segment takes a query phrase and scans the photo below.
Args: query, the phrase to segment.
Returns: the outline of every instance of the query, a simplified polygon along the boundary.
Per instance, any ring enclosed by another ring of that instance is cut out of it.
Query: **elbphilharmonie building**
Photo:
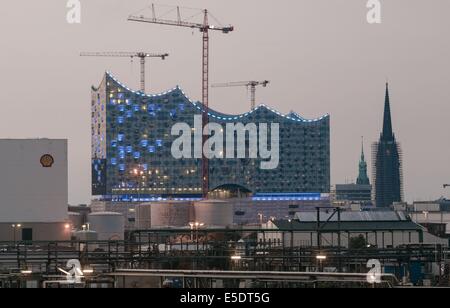
[[[201,103],[190,100],[179,87],[161,94],[151,95],[129,89],[109,73],[106,73],[99,87],[92,90],[92,194],[106,200],[118,201],[137,200],[144,201],[159,198],[200,198],[202,194],[202,158],[174,158],[171,151],[172,144],[177,137],[171,134],[172,127],[177,123],[187,123],[194,131],[194,117],[208,111],[209,121],[225,126],[229,123],[256,123],[279,124],[279,163],[275,169],[265,170],[261,168],[262,158],[214,158],[209,161],[209,192],[245,193],[254,196],[281,196],[297,198],[307,198],[330,192],[330,120],[328,115],[312,120],[304,119],[296,113],[283,114],[265,105],[261,105],[242,115],[231,115],[204,109]],[[251,143],[247,133],[245,139],[246,144]]]

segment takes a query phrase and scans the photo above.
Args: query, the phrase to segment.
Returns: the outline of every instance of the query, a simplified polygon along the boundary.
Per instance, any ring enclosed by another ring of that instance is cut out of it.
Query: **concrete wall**
[[[51,222],[58,222],[65,221],[68,217],[67,213],[68,199],[68,173],[67,150],[67,140],[29,139],[31,140],[0,140],[0,223]],[[52,155],[54,162],[50,167],[43,167],[40,160],[44,154]]]
[[[33,235],[32,241],[63,241],[70,240],[71,230],[66,228],[66,222],[60,222],[58,223],[23,223],[21,228],[13,228],[11,223],[0,223],[0,241],[14,241],[14,231],[15,229],[15,237],[16,241],[22,241],[22,229],[27,228],[31,228]]]

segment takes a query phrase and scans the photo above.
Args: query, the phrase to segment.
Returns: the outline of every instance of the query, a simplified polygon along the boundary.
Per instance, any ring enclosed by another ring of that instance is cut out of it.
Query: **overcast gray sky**
[[[258,91],[258,103],[265,103],[283,112],[294,110],[306,117],[314,118],[327,113],[331,114],[332,152],[332,184],[355,180],[360,150],[360,136],[366,137],[366,158],[371,159],[370,144],[377,140],[381,129],[385,80],[390,82],[394,129],[403,149],[406,200],[426,200],[450,195],[442,189],[442,184],[450,181],[450,120],[450,18],[450,0],[382,0],[382,25],[371,25],[366,22],[366,0],[161,0],[160,3],[202,8],[206,7],[224,24],[234,24],[236,31],[228,35],[213,33],[211,43],[211,82],[267,79],[272,82],[269,87]],[[138,87],[139,63],[119,58],[80,58],[79,51],[129,51],[168,52],[172,55],[166,61],[152,60],[148,66],[151,91],[160,92],[179,84],[191,98],[199,100],[201,96],[201,34],[196,31],[125,21],[128,15],[150,4],[148,0],[82,0],[82,24],[70,26],[66,21],[66,0],[42,0],[38,1],[2,0],[0,14],[0,65],[1,107],[0,138],[48,137],[69,139],[69,187],[71,203],[87,203],[90,199],[90,86],[99,84],[104,70],[110,70],[122,81],[134,89]],[[213,108],[226,113],[244,113],[249,107],[246,88],[212,89],[210,103]]]

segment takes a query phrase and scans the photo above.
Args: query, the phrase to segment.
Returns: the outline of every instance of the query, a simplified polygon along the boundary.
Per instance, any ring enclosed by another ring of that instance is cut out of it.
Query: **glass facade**
[[[184,122],[194,129],[194,116],[205,112],[201,103],[192,101],[177,87],[168,92],[156,95],[148,95],[130,90],[107,72],[99,88],[92,88],[92,191],[94,195],[113,200],[141,199],[156,197],[199,197],[202,193],[202,174],[201,159],[191,158],[174,159],[171,153],[172,142],[179,136],[171,136],[172,126],[177,123]],[[279,144],[280,156],[278,168],[271,170],[261,170],[260,165],[262,159],[238,158],[211,159],[209,163],[210,191],[224,187],[240,187],[255,194],[260,193],[328,193],[330,185],[330,138],[329,115],[315,120],[307,120],[294,113],[284,115],[266,106],[260,106],[252,111],[241,115],[228,115],[209,110],[209,121],[221,124],[224,128],[227,123],[257,124],[262,123],[279,123]],[[245,143],[250,143],[248,134]]]

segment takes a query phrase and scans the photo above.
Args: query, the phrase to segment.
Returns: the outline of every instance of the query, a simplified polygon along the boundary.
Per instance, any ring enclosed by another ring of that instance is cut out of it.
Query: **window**
[[[31,228],[23,228],[22,231],[22,241],[33,241],[33,229]]]

